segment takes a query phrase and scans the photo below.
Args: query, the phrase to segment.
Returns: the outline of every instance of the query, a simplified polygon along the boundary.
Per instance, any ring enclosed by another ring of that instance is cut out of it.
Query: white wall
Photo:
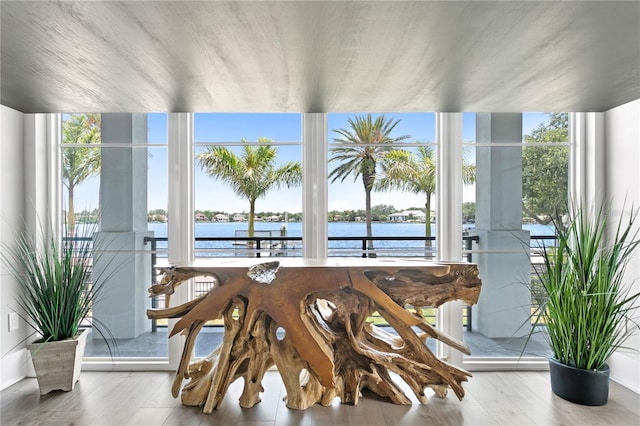
[[[23,143],[24,137],[24,114],[0,105],[0,244],[13,244],[15,232],[21,230],[24,216],[24,170],[22,166],[24,161]],[[0,262],[0,386],[1,390],[26,376],[27,369],[27,351],[25,347],[26,331],[25,323],[20,319],[19,330],[8,332],[8,313],[17,309],[16,297],[18,289],[14,279],[8,274],[5,266]]]
[[[640,99],[605,112],[605,193],[607,198],[613,202],[612,209],[614,213],[628,213],[632,205],[636,208],[640,208]],[[619,350],[609,361],[612,379],[640,393],[640,353],[631,351]],[[640,291],[640,253],[632,261],[627,270],[626,279],[633,282],[635,292]],[[636,334],[626,345],[640,350],[640,336]],[[624,206],[625,212],[621,212]]]

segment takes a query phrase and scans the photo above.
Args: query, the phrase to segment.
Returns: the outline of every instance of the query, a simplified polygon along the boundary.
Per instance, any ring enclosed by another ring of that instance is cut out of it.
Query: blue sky
[[[262,136],[278,141],[291,142],[302,140],[301,114],[233,114],[195,114],[195,143],[238,141],[243,138],[253,142]],[[248,201],[239,198],[223,184],[206,175],[196,163],[195,170],[195,210],[221,210],[231,213],[248,211]],[[148,209],[167,208],[167,168],[166,145],[149,149],[148,168]],[[394,131],[394,135],[411,135],[410,141],[435,142],[435,115],[431,113],[386,113],[400,121]],[[361,181],[354,182],[349,176],[343,183],[330,184],[329,193],[329,210],[364,209],[364,192]],[[266,198],[257,201],[257,211],[300,212],[302,191],[300,187],[270,192]],[[425,201],[412,194],[398,192],[374,193],[372,195],[372,204],[390,204],[399,209],[423,206]],[[166,114],[148,114],[148,144],[166,144],[167,136],[166,126],[167,122]],[[97,206],[98,183],[96,178],[84,183],[76,191],[76,206]],[[348,127],[347,119],[355,114],[330,113],[328,117],[329,141],[338,135],[332,129]],[[540,113],[528,113],[523,115],[523,134],[527,134],[540,123],[548,121],[548,116]],[[475,141],[475,113],[463,113],[463,140]],[[301,148],[297,146],[279,146],[279,159],[283,161],[301,161]],[[464,190],[464,201],[473,201],[475,197],[473,186]],[[205,148],[197,147],[196,154]]]

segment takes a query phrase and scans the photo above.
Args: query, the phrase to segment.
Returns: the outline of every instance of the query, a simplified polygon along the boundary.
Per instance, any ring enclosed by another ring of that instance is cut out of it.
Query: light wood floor
[[[337,399],[331,407],[315,406],[305,411],[288,410],[282,400],[285,391],[276,372],[268,372],[263,383],[265,388],[261,403],[251,409],[241,409],[238,404],[242,381],[236,381],[226,396],[222,406],[212,414],[202,414],[200,407],[186,407],[170,395],[173,372],[83,372],[73,392],[56,392],[40,397],[35,379],[26,379],[0,393],[2,425],[199,425],[360,425],[367,426],[390,425],[626,425],[640,425],[640,396],[612,382],[608,404],[601,407],[585,407],[566,402],[551,393],[547,372],[476,372],[469,382],[465,383],[466,395],[461,403],[452,392],[445,400],[432,396],[428,405],[420,405],[414,400],[413,406],[401,406],[377,399],[374,395],[366,394],[357,406],[341,405]]]

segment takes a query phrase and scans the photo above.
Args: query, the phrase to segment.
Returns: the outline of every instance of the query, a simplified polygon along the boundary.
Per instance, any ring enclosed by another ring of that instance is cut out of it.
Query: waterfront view
[[[129,149],[119,140],[102,140],[97,135],[97,117],[67,117],[67,136],[75,127],[88,128],[86,141],[65,137],[63,206],[68,224],[100,221],[101,230],[124,240],[118,279],[111,282],[115,315],[102,314],[104,320],[116,321],[122,331],[118,336],[124,354],[135,357],[168,353],[165,324],[145,319],[146,307],[165,305],[160,297],[150,302],[147,296],[148,283],[159,279],[157,266],[167,266],[169,246],[175,259],[190,263],[193,249],[196,260],[242,258],[318,257],[443,259],[476,263],[485,285],[478,303],[447,314],[450,319],[460,311],[465,340],[477,356],[519,356],[526,340],[523,329],[539,299],[534,275],[540,260],[538,247],[554,244],[553,227],[532,223],[547,223],[551,217],[561,217],[567,198],[568,143],[566,114],[526,114],[501,117],[509,131],[509,143],[494,144],[492,138],[475,140],[489,117],[465,112],[457,125],[462,127],[462,158],[453,162],[452,152],[442,154],[436,132],[436,114],[326,114],[326,141],[302,135],[302,115],[222,114],[195,113],[190,144],[181,144],[167,129],[178,124],[165,114],[147,114],[147,137],[134,141],[136,149]],[[452,188],[435,188],[439,170],[460,161],[463,173],[452,183],[463,193],[455,200],[444,197]],[[326,166],[302,168],[304,147],[320,147],[327,152],[312,152],[317,158],[327,157],[326,176],[316,174]],[[206,277],[191,281],[187,292],[191,298],[209,291],[215,279]],[[463,249],[461,254],[451,254],[434,220],[455,233],[447,241]],[[311,194],[319,187],[319,202],[303,208],[304,194]],[[135,166],[121,173],[120,154],[129,156]],[[532,353],[546,355],[547,348],[541,337],[539,347],[529,343]],[[179,231],[168,238],[169,225],[194,229],[194,234]],[[326,224],[314,221],[313,211],[326,211]],[[439,323],[434,309],[428,308],[428,322]],[[97,163],[89,153],[100,154],[100,167],[90,168]],[[207,337],[221,337],[208,326]],[[84,143],[95,143],[96,149],[84,149]],[[204,356],[208,351],[196,349],[196,356]],[[84,205],[98,208],[80,211]],[[477,232],[474,223],[484,225]],[[314,231],[305,227],[314,222]],[[123,341],[130,338],[130,349]],[[308,239],[302,242],[303,229]]]
[[[221,222],[195,222],[195,241],[196,257],[220,257],[247,256],[246,247],[240,239],[247,237],[247,223]],[[425,256],[425,244],[423,239],[425,235],[425,223],[372,223],[374,246],[379,255],[394,256]],[[329,245],[330,255],[351,256],[360,256],[362,252],[362,239],[366,237],[365,222],[329,222],[328,233],[330,239],[334,237],[342,238],[353,237],[353,240],[330,240]],[[256,222],[255,227],[255,238],[279,237],[300,238],[302,234],[302,222]],[[149,223],[149,230],[154,232],[154,238],[158,239],[156,249],[158,257],[166,257],[167,241],[167,223]],[[554,232],[552,225],[523,224],[523,229],[530,231],[532,236],[553,236]],[[301,256],[302,241],[285,241],[288,256]],[[463,235],[473,236],[474,224],[465,224],[461,229],[461,243]],[[437,248],[437,239],[427,250],[427,257],[435,255]],[[431,223],[431,235],[437,237],[436,225]],[[212,240],[216,238],[231,238],[236,236],[240,240]],[[533,239],[530,247],[537,247],[542,243]],[[376,237],[394,237],[392,240],[375,240]],[[268,242],[261,247],[267,249],[272,246]],[[274,243],[281,244],[279,240]]]

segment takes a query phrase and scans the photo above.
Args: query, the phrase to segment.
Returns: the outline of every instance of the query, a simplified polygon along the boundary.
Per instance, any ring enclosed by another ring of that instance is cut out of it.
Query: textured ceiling
[[[56,2],[1,1],[1,104],[26,112],[77,111],[259,111],[333,112],[371,111],[601,111],[640,98],[640,2],[559,1],[437,2],[273,2],[101,1]]]

